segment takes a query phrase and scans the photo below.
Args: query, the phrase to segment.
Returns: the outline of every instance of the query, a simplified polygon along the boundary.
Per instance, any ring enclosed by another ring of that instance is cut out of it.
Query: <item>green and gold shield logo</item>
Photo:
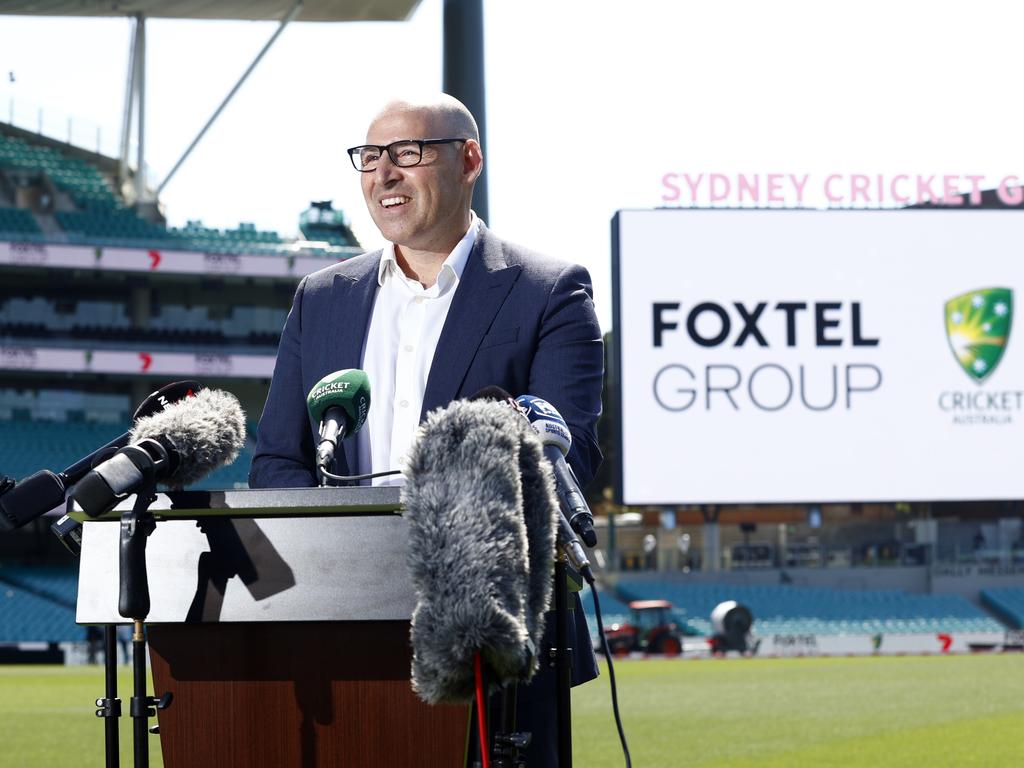
[[[993,373],[1004,354],[1011,326],[1012,314],[1012,290],[1007,288],[990,288],[974,290],[951,299],[945,304],[945,318],[947,338],[954,355],[965,372],[979,383]]]

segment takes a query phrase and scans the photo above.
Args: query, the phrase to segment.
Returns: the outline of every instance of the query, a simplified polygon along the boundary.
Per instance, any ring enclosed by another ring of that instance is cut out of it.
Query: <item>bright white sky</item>
[[[985,174],[987,179],[1024,174],[1024,114],[1019,63],[1024,4],[988,1],[731,2],[491,0],[485,4],[488,129],[484,149],[490,177],[490,225],[500,236],[587,266],[593,275],[599,315],[607,330],[611,319],[610,220],[616,209],[662,206],[664,173],[811,174],[814,186],[830,174]],[[294,24],[288,28],[162,195],[171,225],[195,219],[221,228],[252,220],[260,228],[295,236],[299,214],[313,199],[331,199],[350,216],[357,234],[368,249],[380,244],[343,148],[362,142],[367,122],[383,99],[397,91],[441,88],[442,0],[425,0],[408,23],[395,24]],[[107,142],[118,135],[123,104],[130,26],[125,20],[0,17],[0,119],[6,120],[11,97],[21,117],[43,106],[49,123],[62,127],[69,116],[103,126]],[[162,178],[276,27],[273,23],[154,21],[148,22],[147,141],[149,163]]]

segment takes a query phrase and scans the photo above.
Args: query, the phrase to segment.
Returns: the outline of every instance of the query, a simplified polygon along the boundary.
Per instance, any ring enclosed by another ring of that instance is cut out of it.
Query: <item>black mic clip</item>
[[[150,610],[150,601],[146,557],[147,538],[153,533],[156,527],[155,518],[148,508],[156,499],[156,487],[155,468],[151,465],[143,468],[144,484],[137,492],[136,501],[131,511],[122,514],[120,526],[119,561],[119,596],[118,611],[122,617],[137,620],[145,620]]]
[[[5,475],[0,478],[0,496],[6,493],[16,485],[16,481],[9,477]]]

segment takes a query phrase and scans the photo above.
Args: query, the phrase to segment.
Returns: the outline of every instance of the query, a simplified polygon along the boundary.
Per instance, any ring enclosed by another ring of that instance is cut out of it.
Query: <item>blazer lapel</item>
[[[326,371],[321,376],[336,370],[360,368],[367,329],[371,315],[378,286],[377,279],[379,265],[382,252],[378,251],[367,258],[355,269],[334,276],[330,306],[330,318],[325,341],[328,347]],[[357,440],[349,439],[342,441],[349,474],[359,473]]]
[[[437,344],[424,394],[421,418],[428,412],[455,399],[479,347],[521,270],[519,265],[507,266],[501,242],[481,224],[477,239],[462,275]]]

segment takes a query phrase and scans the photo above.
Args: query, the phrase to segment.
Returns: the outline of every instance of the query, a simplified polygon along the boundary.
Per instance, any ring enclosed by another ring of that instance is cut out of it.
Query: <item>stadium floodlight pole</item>
[[[157,198],[180,167],[186,160],[218,117],[286,27],[299,13],[303,4],[303,0],[297,0],[290,11],[283,17],[278,28],[261,50],[204,126],[157,188],[156,193]]]

